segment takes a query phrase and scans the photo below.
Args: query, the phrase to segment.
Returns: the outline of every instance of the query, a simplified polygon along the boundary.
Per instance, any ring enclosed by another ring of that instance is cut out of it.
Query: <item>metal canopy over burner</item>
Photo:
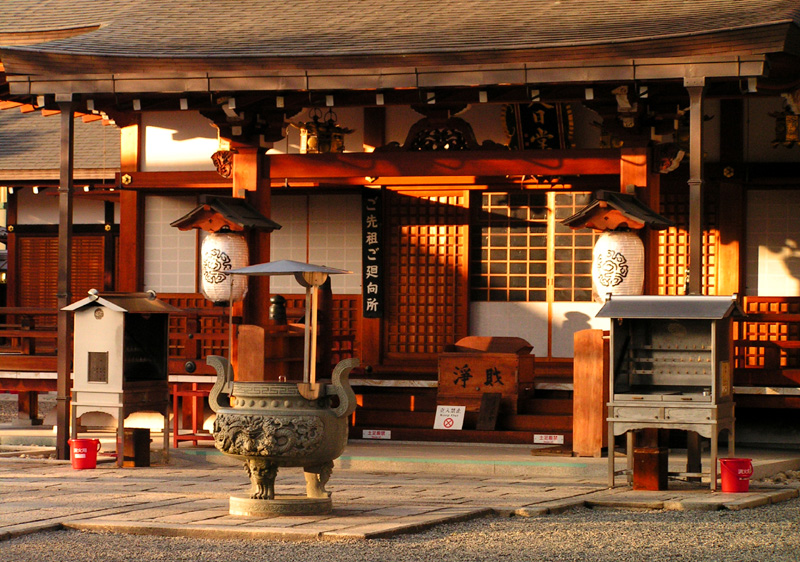
[[[717,320],[733,316],[744,316],[744,313],[733,296],[702,296],[689,295],[685,296],[611,296],[595,316],[606,318],[630,318],[653,319],[664,318],[679,319],[698,319]]]

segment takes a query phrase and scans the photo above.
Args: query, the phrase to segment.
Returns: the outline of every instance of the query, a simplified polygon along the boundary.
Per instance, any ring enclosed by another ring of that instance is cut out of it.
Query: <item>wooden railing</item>
[[[200,294],[188,293],[163,293],[158,296],[163,301],[182,310],[178,313],[171,314],[169,322],[169,374],[215,374],[214,370],[206,365],[205,358],[209,355],[228,356],[229,338],[228,308],[214,306]],[[49,308],[0,307],[0,371],[39,372],[52,372],[56,371],[57,332],[56,328],[57,310]],[[356,322],[347,319],[358,318],[358,299],[351,296],[334,297],[334,307],[333,362],[349,357],[357,353],[360,330]],[[303,302],[298,299],[296,310],[301,315]]]
[[[56,367],[57,333],[56,324],[57,313],[54,309],[26,307],[0,307],[0,370],[19,371],[53,371]]]
[[[744,297],[743,308],[747,315],[746,320],[736,322],[734,336],[734,385],[737,390],[737,405],[760,406],[775,406],[800,408],[800,297]]]

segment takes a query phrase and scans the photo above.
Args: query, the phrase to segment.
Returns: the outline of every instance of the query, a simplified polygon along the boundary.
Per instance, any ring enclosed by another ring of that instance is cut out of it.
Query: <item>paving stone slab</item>
[[[184,526],[178,527],[170,525],[152,523],[142,524],[130,523],[126,524],[67,522],[64,527],[80,530],[129,534],[183,537],[201,538],[232,539],[239,540],[262,539],[308,540],[319,538],[320,533],[296,529],[254,528],[219,526]]]
[[[403,534],[421,531],[441,524],[462,521],[492,514],[492,509],[470,509],[446,508],[438,511],[412,517],[406,517],[391,521],[385,521],[353,527],[338,531],[324,533],[322,538],[333,539],[355,538],[360,539],[383,538]]]

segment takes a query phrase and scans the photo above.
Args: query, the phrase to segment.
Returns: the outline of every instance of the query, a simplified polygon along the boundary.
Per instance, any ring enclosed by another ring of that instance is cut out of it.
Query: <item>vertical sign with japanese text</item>
[[[363,239],[362,266],[363,318],[381,318],[383,314],[383,280],[382,247],[382,195],[379,190],[365,189],[362,195],[362,224]]]

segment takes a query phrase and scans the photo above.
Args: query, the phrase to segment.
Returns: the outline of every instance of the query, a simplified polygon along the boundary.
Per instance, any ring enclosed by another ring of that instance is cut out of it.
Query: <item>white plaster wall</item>
[[[355,273],[332,276],[332,289],[335,294],[357,294],[361,292],[361,200],[359,194],[338,195],[329,194],[311,196],[299,195],[273,196],[271,217],[283,227],[271,234],[271,260],[289,259],[348,270]],[[304,289],[290,276],[275,276],[270,281],[271,293],[288,294],[304,293]]]
[[[178,111],[176,112],[147,112],[142,114],[142,122],[145,138],[141,171],[147,172],[162,171],[211,171],[216,170],[210,156],[219,149],[217,129],[212,126],[210,121],[197,112],[191,111]]]
[[[470,335],[480,336],[519,337],[524,339],[534,346],[533,354],[541,356],[547,356],[547,322],[548,310],[547,303],[535,302],[471,302],[470,307]]]
[[[800,296],[800,215],[800,189],[793,191],[752,191],[748,193],[747,207],[746,260],[746,294],[757,296]]]
[[[534,354],[547,357],[548,343],[548,304],[541,302],[471,302],[470,307],[470,335],[485,336],[518,337],[523,338],[534,346]],[[599,319],[594,317],[602,304],[596,303],[553,303],[552,350],[551,357],[574,357],[573,338],[575,332],[590,328],[608,330],[609,326],[608,319]]]
[[[58,191],[54,188],[50,188],[38,194],[34,194],[31,188],[25,188],[17,191],[18,217],[16,223],[30,225],[48,225],[59,224],[59,202]],[[76,197],[73,197],[73,224],[104,224],[104,201]],[[115,214],[118,214],[118,205],[115,204]],[[118,222],[118,216],[114,219]]]
[[[603,303],[587,302],[555,302],[553,306],[553,326],[552,357],[574,357],[574,333],[586,329],[596,329],[609,330],[609,319],[594,317],[601,307]]]
[[[198,199],[191,197],[148,196],[145,201],[144,274],[144,290],[154,290],[159,293],[196,292],[199,267],[197,259],[198,237],[196,230],[182,231],[170,226],[171,222],[183,216],[196,207]]]

